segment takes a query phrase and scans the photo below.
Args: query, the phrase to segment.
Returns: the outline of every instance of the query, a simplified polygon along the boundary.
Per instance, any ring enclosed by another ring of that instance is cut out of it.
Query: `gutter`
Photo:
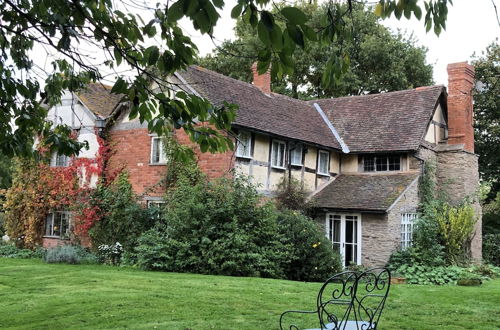
[[[313,104],[317,111],[320,115],[334,136],[341,146],[343,152],[345,153],[349,153],[350,151],[348,147],[340,136],[338,132],[328,118],[321,108],[318,103]]]

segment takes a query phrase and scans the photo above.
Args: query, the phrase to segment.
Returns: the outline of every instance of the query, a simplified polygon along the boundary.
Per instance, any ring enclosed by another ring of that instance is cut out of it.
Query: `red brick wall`
[[[110,139],[114,153],[110,160],[109,165],[110,171],[118,168],[123,167],[128,171],[131,184],[135,193],[151,196],[161,196],[164,190],[158,184],[166,175],[166,165],[150,165],[151,139],[146,128],[137,128],[139,129],[121,130],[110,131]],[[204,172],[211,178],[219,177],[228,174],[233,167],[234,161],[234,152],[219,153],[215,154],[207,153],[202,153],[197,146],[190,141],[186,133],[182,130],[178,130],[175,135],[178,140],[183,144],[192,146],[195,150],[200,168]]]
[[[257,72],[257,65],[255,62],[252,67],[253,77],[253,84],[266,94],[270,94],[271,92],[271,76],[269,71],[261,75]]]
[[[472,89],[474,85],[474,67],[465,62],[449,64],[447,68],[448,72],[448,98],[447,102],[448,108],[448,121],[449,133],[448,144],[464,144],[464,149],[474,153],[473,107],[472,96]]]

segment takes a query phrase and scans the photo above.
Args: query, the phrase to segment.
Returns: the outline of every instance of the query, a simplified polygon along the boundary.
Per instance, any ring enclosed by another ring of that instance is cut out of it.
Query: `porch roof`
[[[418,173],[392,173],[390,174],[342,174],[337,177],[330,183],[312,197],[316,207],[335,210],[356,211],[368,211],[376,213],[387,212],[390,207],[418,176]]]

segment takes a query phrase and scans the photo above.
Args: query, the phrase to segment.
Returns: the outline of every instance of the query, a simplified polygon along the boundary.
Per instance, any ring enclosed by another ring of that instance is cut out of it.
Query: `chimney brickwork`
[[[253,80],[252,84],[260,89],[263,93],[268,94],[272,93],[271,92],[271,76],[269,71],[263,74],[259,74],[257,71],[257,63],[252,64]]]
[[[464,150],[474,153],[473,109],[472,92],[474,84],[474,67],[466,62],[449,64],[447,68],[448,74],[448,130],[449,128],[448,144],[464,144]]]

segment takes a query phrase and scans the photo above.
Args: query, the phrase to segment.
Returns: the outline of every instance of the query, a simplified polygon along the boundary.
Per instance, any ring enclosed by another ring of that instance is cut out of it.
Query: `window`
[[[154,209],[153,217],[157,219],[161,219],[163,212],[163,206],[165,203],[165,201],[161,200],[150,200],[148,201],[147,202],[147,207],[150,209]]]
[[[412,235],[414,226],[414,222],[417,217],[417,213],[404,213],[402,214],[401,223],[401,248],[404,249],[409,248],[412,244]]]
[[[251,133],[246,131],[240,131],[237,138],[237,145],[236,156],[239,157],[247,158],[251,158]]]
[[[302,158],[303,148],[302,144],[295,144],[295,146],[291,149],[291,153],[290,157],[291,157],[290,163],[291,165],[295,165],[302,166]]]
[[[272,152],[271,163],[272,167],[284,169],[285,167],[285,152],[286,146],[284,142],[282,141],[277,140],[273,140],[272,145]]]
[[[363,172],[386,171],[401,171],[401,155],[367,155],[363,157]]]
[[[160,137],[154,137],[152,138],[151,149],[151,164],[165,164],[166,162],[166,156],[164,148],[164,139]]]
[[[68,157],[68,156],[56,153],[55,153],[52,155],[51,164],[52,167],[65,167],[69,166],[69,163],[70,157]]]
[[[52,237],[56,237],[66,239],[68,239],[70,234],[70,212],[64,211],[56,211],[58,212],[53,212],[48,215],[46,219],[45,228],[45,236]]]
[[[329,175],[329,152],[321,150],[319,151],[318,162],[318,166],[317,173],[320,174],[325,175]]]

